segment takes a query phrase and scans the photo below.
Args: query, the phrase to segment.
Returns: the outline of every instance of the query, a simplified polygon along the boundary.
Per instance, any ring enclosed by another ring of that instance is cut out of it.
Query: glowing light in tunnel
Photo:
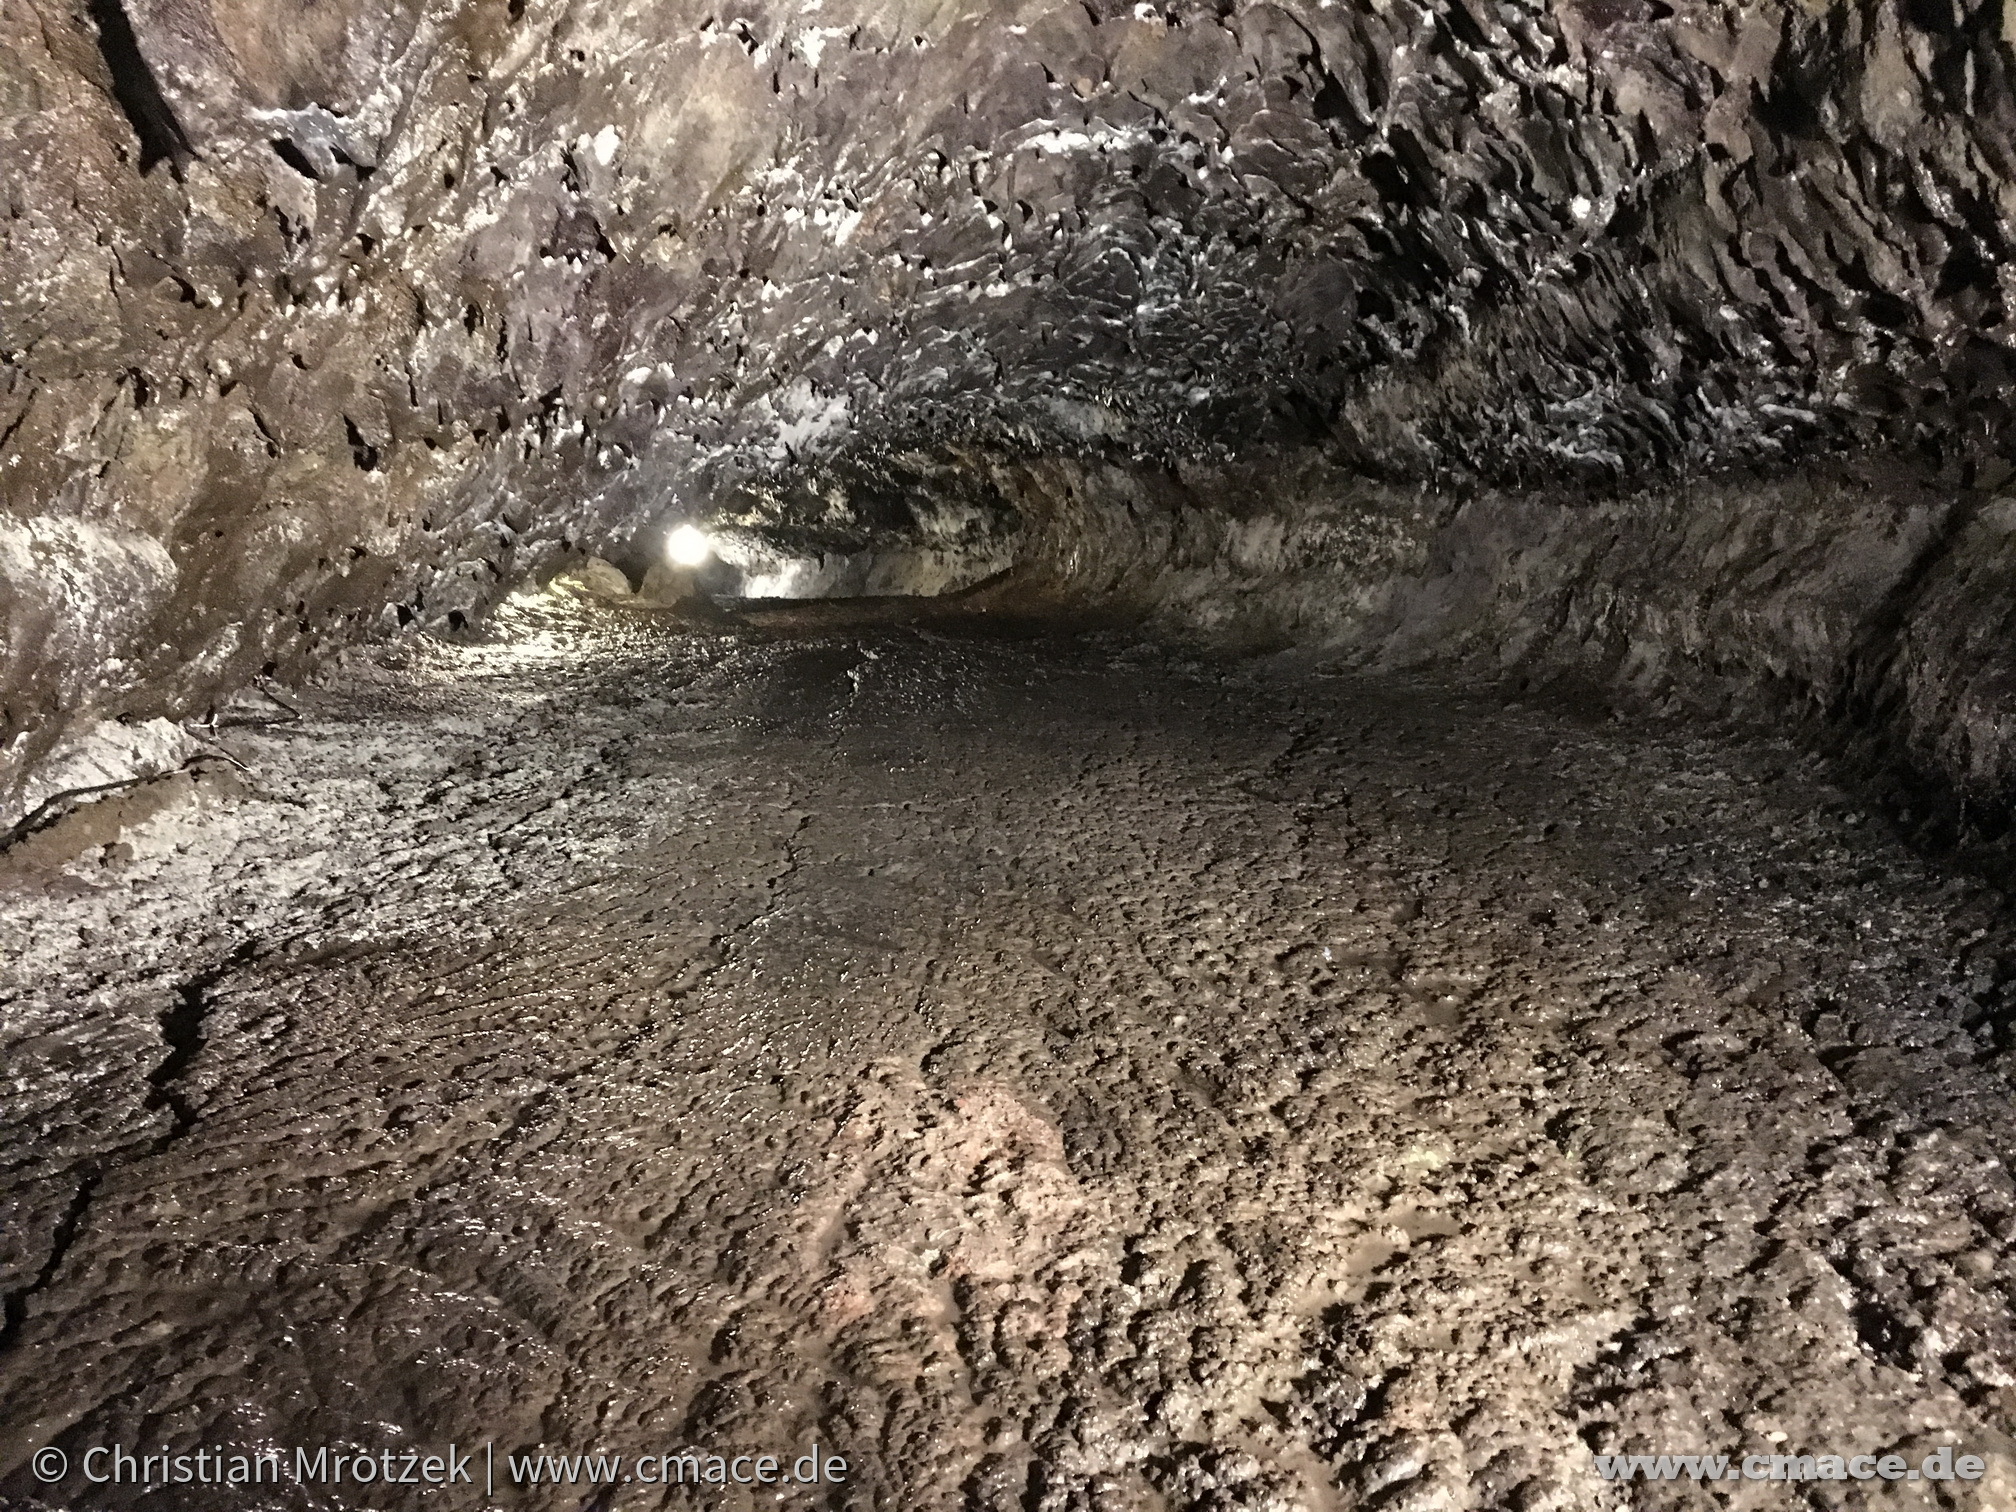
[[[691,524],[682,524],[671,530],[666,543],[667,557],[676,565],[690,568],[704,565],[713,553],[712,541],[706,532]]]

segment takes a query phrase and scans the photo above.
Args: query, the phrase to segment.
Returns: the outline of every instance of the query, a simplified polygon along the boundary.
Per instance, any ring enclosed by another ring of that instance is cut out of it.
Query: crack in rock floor
[[[948,625],[691,633],[647,613],[519,603],[486,644],[424,645],[304,697],[297,722],[250,704],[216,736],[250,770],[186,774],[106,801],[0,856],[4,1072],[0,1500],[6,1507],[402,1508],[467,1502],[408,1489],[42,1487],[27,1466],[40,1445],[466,1447],[845,1455],[846,1485],[786,1496],[808,1506],[923,1509],[1381,1509],[1385,1512],[2016,1506],[2013,1115],[2002,1045],[2012,941],[1998,898],[1914,859],[1792,746],[1767,738],[1597,722],[1530,704],[1191,657],[1110,634],[1018,636]],[[1976,1484],[1605,1484],[1593,1453],[1918,1453],[1950,1442],[1990,1459]],[[541,1508],[777,1505],[775,1490],[510,1490],[503,1504]]]

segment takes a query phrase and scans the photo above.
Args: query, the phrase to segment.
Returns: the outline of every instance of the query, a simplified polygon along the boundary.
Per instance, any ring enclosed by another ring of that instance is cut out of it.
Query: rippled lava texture
[[[915,533],[918,497],[957,494],[1026,540],[1025,569],[1053,587],[1147,583],[1149,609],[1363,641],[1370,655],[1454,657],[1449,605],[1485,618],[1481,666],[1547,660],[1605,676],[1673,663],[1778,684],[1886,730],[1921,769],[1987,803],[2011,778],[2009,526],[1993,495],[2007,472],[2012,189],[2009,26],[2000,4],[1794,5],[1598,0],[1173,5],[557,0],[292,4],[277,0],[7,0],[0,72],[0,420],[6,789],[97,720],[190,715],[269,665],[284,671],[345,638],[475,616],[514,578],[583,546],[634,561],[667,515],[728,509],[817,550]],[[1184,555],[1217,584],[1171,598],[1156,563]]]
[[[556,1453],[839,1451],[850,1484],[780,1504],[845,1512],[2003,1512],[2016,1503],[2016,1203],[2008,910],[1992,892],[1918,862],[1788,740],[1732,740],[1375,680],[1273,675],[1257,662],[1193,662],[1127,638],[1009,641],[964,625],[698,636],[628,610],[569,620],[513,607],[495,644],[417,647],[407,669],[231,711],[218,735],[238,759],[94,806],[0,856],[0,1049],[13,1115],[0,1126],[0,1505],[12,1512],[419,1512],[481,1503],[402,1488],[141,1489],[82,1480],[93,1445],[547,1446]],[[1978,1483],[1606,1485],[1592,1453],[1926,1453],[1972,1447],[1992,1465]],[[775,1493],[631,1487],[501,1490],[523,1512],[777,1508]],[[78,1469],[57,1487],[35,1482],[28,1457],[54,1442]]]

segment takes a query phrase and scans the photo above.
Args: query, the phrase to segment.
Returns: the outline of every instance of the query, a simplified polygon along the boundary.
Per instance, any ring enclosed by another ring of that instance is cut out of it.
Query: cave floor
[[[90,807],[0,857],[6,1097],[0,1499],[7,1508],[482,1506],[485,1444],[498,1505],[547,1508],[780,1505],[776,1488],[510,1485],[507,1453],[597,1453],[844,1456],[843,1483],[781,1493],[783,1505],[919,1509],[2016,1507],[2013,1110],[1987,1019],[2011,938],[1993,895],[1919,862],[1791,745],[1149,647],[1111,631],[1032,637],[965,625],[787,624],[699,633],[644,612],[522,601],[483,644],[426,643],[281,704],[250,697],[219,722],[223,761]],[[476,1452],[474,1486],[137,1487],[83,1479],[91,1447],[438,1451]],[[1606,1484],[1591,1452],[1920,1454],[1949,1443],[1990,1460],[1979,1483]],[[74,1468],[42,1487],[28,1456],[53,1442]]]

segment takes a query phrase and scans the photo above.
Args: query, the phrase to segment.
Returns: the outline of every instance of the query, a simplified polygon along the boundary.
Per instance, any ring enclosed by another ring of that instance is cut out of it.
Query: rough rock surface
[[[1728,467],[1784,471],[1822,455],[1879,457],[1902,535],[1967,545],[1984,495],[2008,477],[2012,67],[2006,7],[1953,0],[1815,5],[1649,0],[1320,0],[1230,5],[858,0],[397,0],[373,7],[266,0],[8,0],[0,83],[0,572],[2,801],[17,809],[31,769],[105,719],[178,718],[348,638],[473,616],[525,573],[582,546],[637,566],[668,515],[722,513],[842,556],[917,533],[917,501],[963,475],[978,554],[1049,495],[993,492],[969,472],[977,448],[1007,467],[1121,469],[1135,505],[1164,518],[1189,500],[1169,479],[1185,464],[1317,465],[1419,489],[1513,559],[1586,534],[1568,509],[1659,482],[1665,531],[1690,541],[1734,518],[1748,540],[1813,531],[1773,490],[1715,481]],[[1964,687],[1945,680],[1971,658],[1937,593],[1897,600],[1876,644],[1845,654],[1848,680],[1923,656],[1869,705],[1948,780],[1994,799],[2008,766],[2008,652]],[[1654,649],[1749,676],[1801,652],[1752,623],[1737,646],[1695,644],[1696,619]],[[1582,607],[1650,633],[1668,613],[1598,559]],[[1990,646],[2009,626],[2009,594],[1988,571],[1958,601]],[[1835,578],[1882,576],[1847,542]]]
[[[1459,495],[1374,482],[1323,463],[1190,466],[1164,473],[1054,459],[987,466],[1031,522],[1018,592],[1057,604],[1091,601],[1223,644],[1305,646],[1335,664],[1387,671],[1420,670],[1518,690],[1599,691],[1620,707],[1795,713],[1813,741],[1847,754],[1926,840],[2010,876],[2010,800],[2016,781],[2016,497],[1946,490],[1895,464],[1826,467],[1705,489],[1683,483],[1570,502],[1548,493]]]
[[[951,619],[907,628],[693,630],[670,613],[547,600],[514,605],[489,644],[415,647],[403,669],[358,672],[294,710],[262,697],[235,705],[214,739],[237,758],[100,803],[10,849],[0,887],[8,1119],[0,1258],[0,1499],[10,1511],[161,1505],[112,1486],[38,1486],[24,1465],[39,1444],[309,1445],[797,1454],[815,1438],[853,1467],[845,1490],[797,1505],[921,1509],[1376,1508],[1383,1512],[1783,1509],[1785,1484],[1619,1488],[1595,1476],[1592,1451],[1920,1453],[1953,1442],[1991,1461],[1976,1485],[1805,1486],[1808,1507],[2007,1509],[2016,1499],[2008,1426],[2016,1401],[2016,1121],[2006,1079],[2012,936],[1995,897],[1926,871],[1787,739],[1578,718],[1535,704],[1178,656],[1120,635],[1034,640]],[[203,1509],[464,1506],[465,1501],[351,1488],[342,1494],[205,1492]],[[754,1507],[739,1490],[684,1501],[625,1486],[614,1506]],[[570,1512],[612,1504],[580,1486],[499,1503]]]

